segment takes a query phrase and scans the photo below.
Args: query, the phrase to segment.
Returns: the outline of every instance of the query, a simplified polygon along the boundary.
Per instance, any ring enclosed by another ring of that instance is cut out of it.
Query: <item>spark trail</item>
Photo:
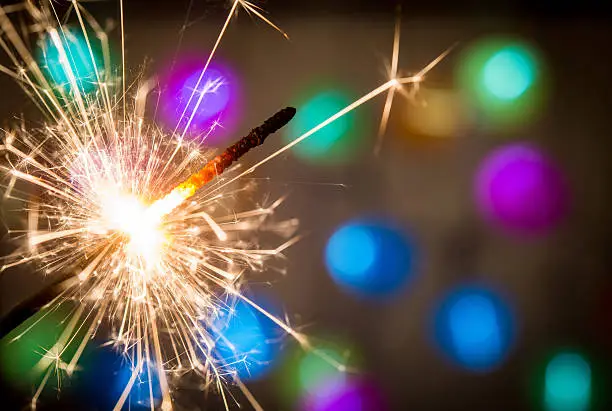
[[[3,259],[2,271],[24,264],[36,263],[45,275],[65,279],[56,298],[43,307],[42,318],[68,304],[74,306],[55,344],[47,349],[36,366],[41,373],[30,405],[34,409],[53,373],[75,374],[86,346],[97,335],[108,335],[108,344],[124,356],[132,372],[114,407],[118,410],[125,406],[134,385],[144,374],[156,374],[161,391],[160,409],[173,408],[173,389],[185,374],[196,374],[206,386],[216,389],[227,410],[232,406],[228,386],[237,386],[255,409],[262,409],[238,375],[230,360],[218,356],[218,342],[226,337],[215,326],[240,300],[270,320],[307,350],[311,350],[341,371],[348,368],[319,350],[304,335],[262,308],[242,291],[249,278],[274,267],[284,250],[296,242],[297,219],[278,221],[275,215],[284,198],[263,203],[252,198],[254,180],[241,178],[338,119],[385,92],[402,91],[406,84],[416,88],[445,53],[413,76],[397,77],[398,27],[390,78],[318,125],[246,169],[235,162],[294,117],[295,109],[284,109],[217,156],[184,138],[191,122],[204,99],[200,84],[235,14],[242,8],[285,35],[256,5],[245,0],[234,0],[183,114],[174,131],[169,134],[144,117],[148,97],[155,84],[140,77],[131,84],[126,80],[123,0],[119,0],[121,28],[121,69],[112,68],[108,36],[78,0],[72,0],[69,14],[61,17],[51,0],[0,7],[0,46],[11,62],[0,66],[0,71],[15,79],[48,120],[41,127],[4,130],[0,150],[5,156],[0,168],[6,175],[4,199],[19,202],[18,214],[27,220],[27,226],[9,229],[19,247]],[[278,246],[260,246],[259,233],[275,234]],[[83,58],[94,70],[84,79],[75,64]],[[32,36],[42,47],[42,59],[35,57],[28,44]],[[17,343],[31,328],[8,334],[9,344]],[[86,45],[85,53],[77,53],[72,45],[81,37]],[[62,81],[50,74],[50,65],[60,70]],[[94,43],[101,47],[101,62],[94,57]],[[149,377],[149,402],[154,406],[153,386]],[[75,15],[77,25],[65,25]],[[388,118],[389,101],[382,118]]]

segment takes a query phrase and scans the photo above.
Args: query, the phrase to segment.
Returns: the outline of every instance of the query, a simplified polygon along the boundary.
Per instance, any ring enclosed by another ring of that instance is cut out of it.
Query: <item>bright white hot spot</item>
[[[132,256],[143,260],[147,266],[154,265],[160,258],[166,239],[161,224],[161,218],[147,212],[147,206],[140,201],[136,196],[120,192],[118,189],[104,189],[100,191],[101,211],[101,219],[99,228],[103,228],[100,233],[118,231],[124,233],[128,238],[126,250]]]

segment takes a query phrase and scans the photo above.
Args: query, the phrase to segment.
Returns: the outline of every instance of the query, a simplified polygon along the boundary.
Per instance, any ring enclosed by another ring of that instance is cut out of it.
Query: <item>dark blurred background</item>
[[[476,1],[402,2],[400,68],[403,73],[416,72],[456,42],[453,52],[430,72],[415,98],[396,97],[379,155],[374,154],[377,130],[386,94],[359,108],[338,135],[326,143],[295,150],[258,169],[255,176],[269,179],[259,187],[262,197],[290,194],[279,214],[299,219],[304,239],[286,251],[286,277],[267,272],[254,287],[316,341],[338,353],[351,352],[349,362],[359,367],[369,405],[346,405],[328,410],[524,410],[575,411],[611,409],[612,279],[610,245],[612,206],[610,111],[612,104],[610,6],[605,1]],[[310,103],[332,91],[330,111],[387,81],[397,1],[268,1],[261,4],[274,22],[290,35],[289,42],[256,18],[240,12],[223,41],[217,57],[233,69],[239,84],[241,113],[233,131],[240,136],[277,109],[291,104],[310,114]],[[185,55],[205,60],[229,7],[228,1],[125,1],[127,62],[133,74],[147,60],[147,73],[163,72],[175,57]],[[299,395],[286,394],[286,382],[310,367],[289,341],[263,377],[248,384],[265,409],[301,409]],[[4,315],[44,287],[45,280],[32,269],[10,269],[0,276],[0,314]],[[42,120],[17,86],[5,75],[0,78],[0,123],[7,128],[22,114],[33,123]],[[387,286],[354,281],[364,257],[371,250],[377,275],[393,277]],[[92,2],[86,6],[101,21],[117,18],[117,3]],[[245,160],[250,165],[292,138],[279,135]],[[532,175],[529,184],[490,176],[515,161],[514,173]],[[508,184],[498,198],[481,194],[496,184]],[[378,254],[359,241],[365,236],[386,250]],[[69,405],[55,405],[52,394],[41,409],[70,409]],[[490,74],[497,54],[502,74]],[[204,400],[189,399],[184,409],[193,409]],[[314,372],[314,380],[323,380],[326,370]],[[397,254],[410,258],[392,263]],[[116,30],[110,36],[118,50]],[[185,33],[177,52],[181,28]]]

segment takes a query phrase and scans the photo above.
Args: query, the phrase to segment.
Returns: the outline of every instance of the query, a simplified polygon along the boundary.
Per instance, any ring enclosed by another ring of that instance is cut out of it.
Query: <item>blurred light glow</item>
[[[519,98],[528,88],[533,83],[534,77],[534,62],[529,54],[525,50],[520,47],[512,46],[503,49],[494,54],[485,64],[483,71],[483,82],[488,91],[496,97],[505,100]]]
[[[158,374],[154,368],[156,364],[145,362],[134,382],[129,394],[128,400],[130,408],[143,409],[154,409],[161,405],[162,394]],[[115,387],[114,391],[111,395],[114,399],[119,398],[132,376],[133,370],[129,363],[124,362],[115,381]]]
[[[377,245],[371,231],[368,227],[356,225],[348,225],[339,229],[330,239],[327,246],[326,254],[328,266],[332,266],[335,271],[340,272],[347,277],[353,278],[364,275],[367,271],[371,269],[376,259]]]
[[[162,84],[162,101],[161,110],[162,118],[168,128],[177,128],[179,135],[188,125],[187,132],[188,137],[200,139],[210,145],[224,144],[224,137],[229,135],[235,125],[238,105],[239,83],[229,66],[218,63],[211,63],[202,77],[203,62],[196,61],[186,61],[178,64],[163,77]]]
[[[317,397],[331,391],[342,388],[351,374],[338,369],[337,364],[342,364],[349,368],[360,368],[361,362],[358,349],[351,343],[337,341],[335,336],[326,338],[327,344],[320,346],[316,346],[314,350],[305,351],[301,348],[294,346],[292,350],[288,351],[282,362],[282,366],[277,375],[278,379],[276,383],[285,405],[289,409],[299,409],[299,406],[317,400]],[[333,339],[334,343],[328,343]]]
[[[453,291],[443,301],[436,315],[435,323],[436,342],[444,353],[448,357],[455,363],[468,370],[475,372],[488,372],[497,367],[505,360],[512,342],[514,333],[514,322],[509,308],[496,294],[484,288],[467,286]]]
[[[305,411],[383,411],[389,409],[380,388],[372,382],[364,379],[350,379],[343,384],[327,385],[322,385],[317,395],[313,397],[309,397],[304,400],[302,408]]]
[[[478,362],[480,356],[498,357],[501,352],[501,344],[495,309],[491,301],[482,296],[476,295],[468,295],[456,302],[451,308],[449,315],[449,325],[451,329],[451,333],[455,348],[459,357],[468,362]]]
[[[230,98],[230,86],[225,75],[217,69],[208,69],[198,87],[198,80],[201,74],[199,70],[194,72],[186,79],[184,84],[180,91],[181,109],[186,109],[189,114],[196,108],[197,99],[202,95],[204,96],[202,101],[196,112],[197,120],[208,120],[223,111],[228,105]],[[187,104],[190,98],[195,91],[197,91],[189,105]]]
[[[274,337],[273,333],[275,329],[261,314],[241,299],[225,311],[221,313],[212,331],[216,338],[216,355],[225,364],[224,371],[235,374],[243,380],[254,380],[265,376],[271,369],[278,355],[278,347],[272,341]]]
[[[91,54],[88,45],[87,40],[80,30],[65,28],[63,30],[49,34],[42,40],[37,56],[38,63],[48,74],[48,80],[52,85],[65,92],[71,90],[73,94],[71,81],[73,76],[80,93],[87,93],[93,91],[97,88],[96,68],[100,76],[104,69],[104,65],[101,55],[101,46],[96,36],[88,35],[91,48]]]
[[[326,387],[334,387],[344,385],[346,380],[346,374],[338,370],[331,364],[313,352],[308,352],[301,360],[298,367],[299,383],[299,391],[309,397],[316,396],[318,392]],[[326,357],[331,358],[340,363],[344,362],[343,358],[337,351],[330,349],[322,349],[321,352],[324,352]]]
[[[476,201],[485,218],[507,231],[524,235],[534,235],[545,234],[558,225],[567,213],[569,200],[569,191],[563,176],[552,160],[536,147],[527,143],[516,143],[496,149],[483,160],[476,174],[475,189]]]
[[[320,163],[334,163],[346,161],[354,157],[361,149],[363,132],[362,127],[358,127],[359,119],[353,111],[331,123],[318,131],[291,149],[302,160]],[[342,109],[354,100],[347,92],[336,90],[330,90],[311,95],[306,101],[296,104],[297,114],[285,129],[284,138],[285,142],[289,143]]]
[[[414,248],[406,235],[397,228],[393,223],[374,220],[354,220],[343,225],[329,238],[325,251],[325,261],[328,271],[337,284],[359,295],[371,297],[388,297],[401,290],[411,277],[414,260]]]
[[[545,403],[548,411],[584,411],[589,408],[591,396],[591,369],[589,363],[580,355],[573,353],[560,353],[551,360],[546,369],[545,380]]]
[[[53,362],[52,358],[61,352],[60,360],[67,363],[76,350],[71,346],[62,351],[60,346],[53,350],[56,342],[65,327],[65,319],[74,307],[70,304],[65,303],[52,310],[41,310],[15,328],[0,341],[0,371],[6,379],[18,386],[29,389],[34,382],[41,378],[45,368],[36,366],[41,361]]]
[[[474,43],[463,52],[457,71],[458,80],[460,87],[468,98],[467,102],[474,106],[480,115],[479,120],[485,125],[498,126],[498,130],[512,130],[507,126],[519,126],[525,124],[537,111],[543,101],[544,93],[544,68],[536,50],[525,42],[510,39],[496,38],[484,38]]]
[[[454,137],[468,129],[471,125],[472,119],[461,98],[456,92],[438,89],[424,89],[419,93],[422,100],[421,104],[405,104],[404,110],[405,115],[400,118],[407,131],[428,137],[445,138]]]

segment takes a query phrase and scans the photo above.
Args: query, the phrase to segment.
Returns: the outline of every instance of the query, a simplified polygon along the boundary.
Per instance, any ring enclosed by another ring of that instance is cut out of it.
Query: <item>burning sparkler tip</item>
[[[262,144],[268,136],[274,133],[290,122],[296,114],[296,109],[292,107],[286,107],[269,118],[259,126],[251,130],[249,134],[230,146],[223,152],[212,159],[201,169],[197,172],[193,174],[163,198],[155,202],[147,211],[149,217],[149,221],[157,221],[161,218],[169,213],[189,198],[194,195],[197,191],[214,178],[218,176],[250,150]]]

